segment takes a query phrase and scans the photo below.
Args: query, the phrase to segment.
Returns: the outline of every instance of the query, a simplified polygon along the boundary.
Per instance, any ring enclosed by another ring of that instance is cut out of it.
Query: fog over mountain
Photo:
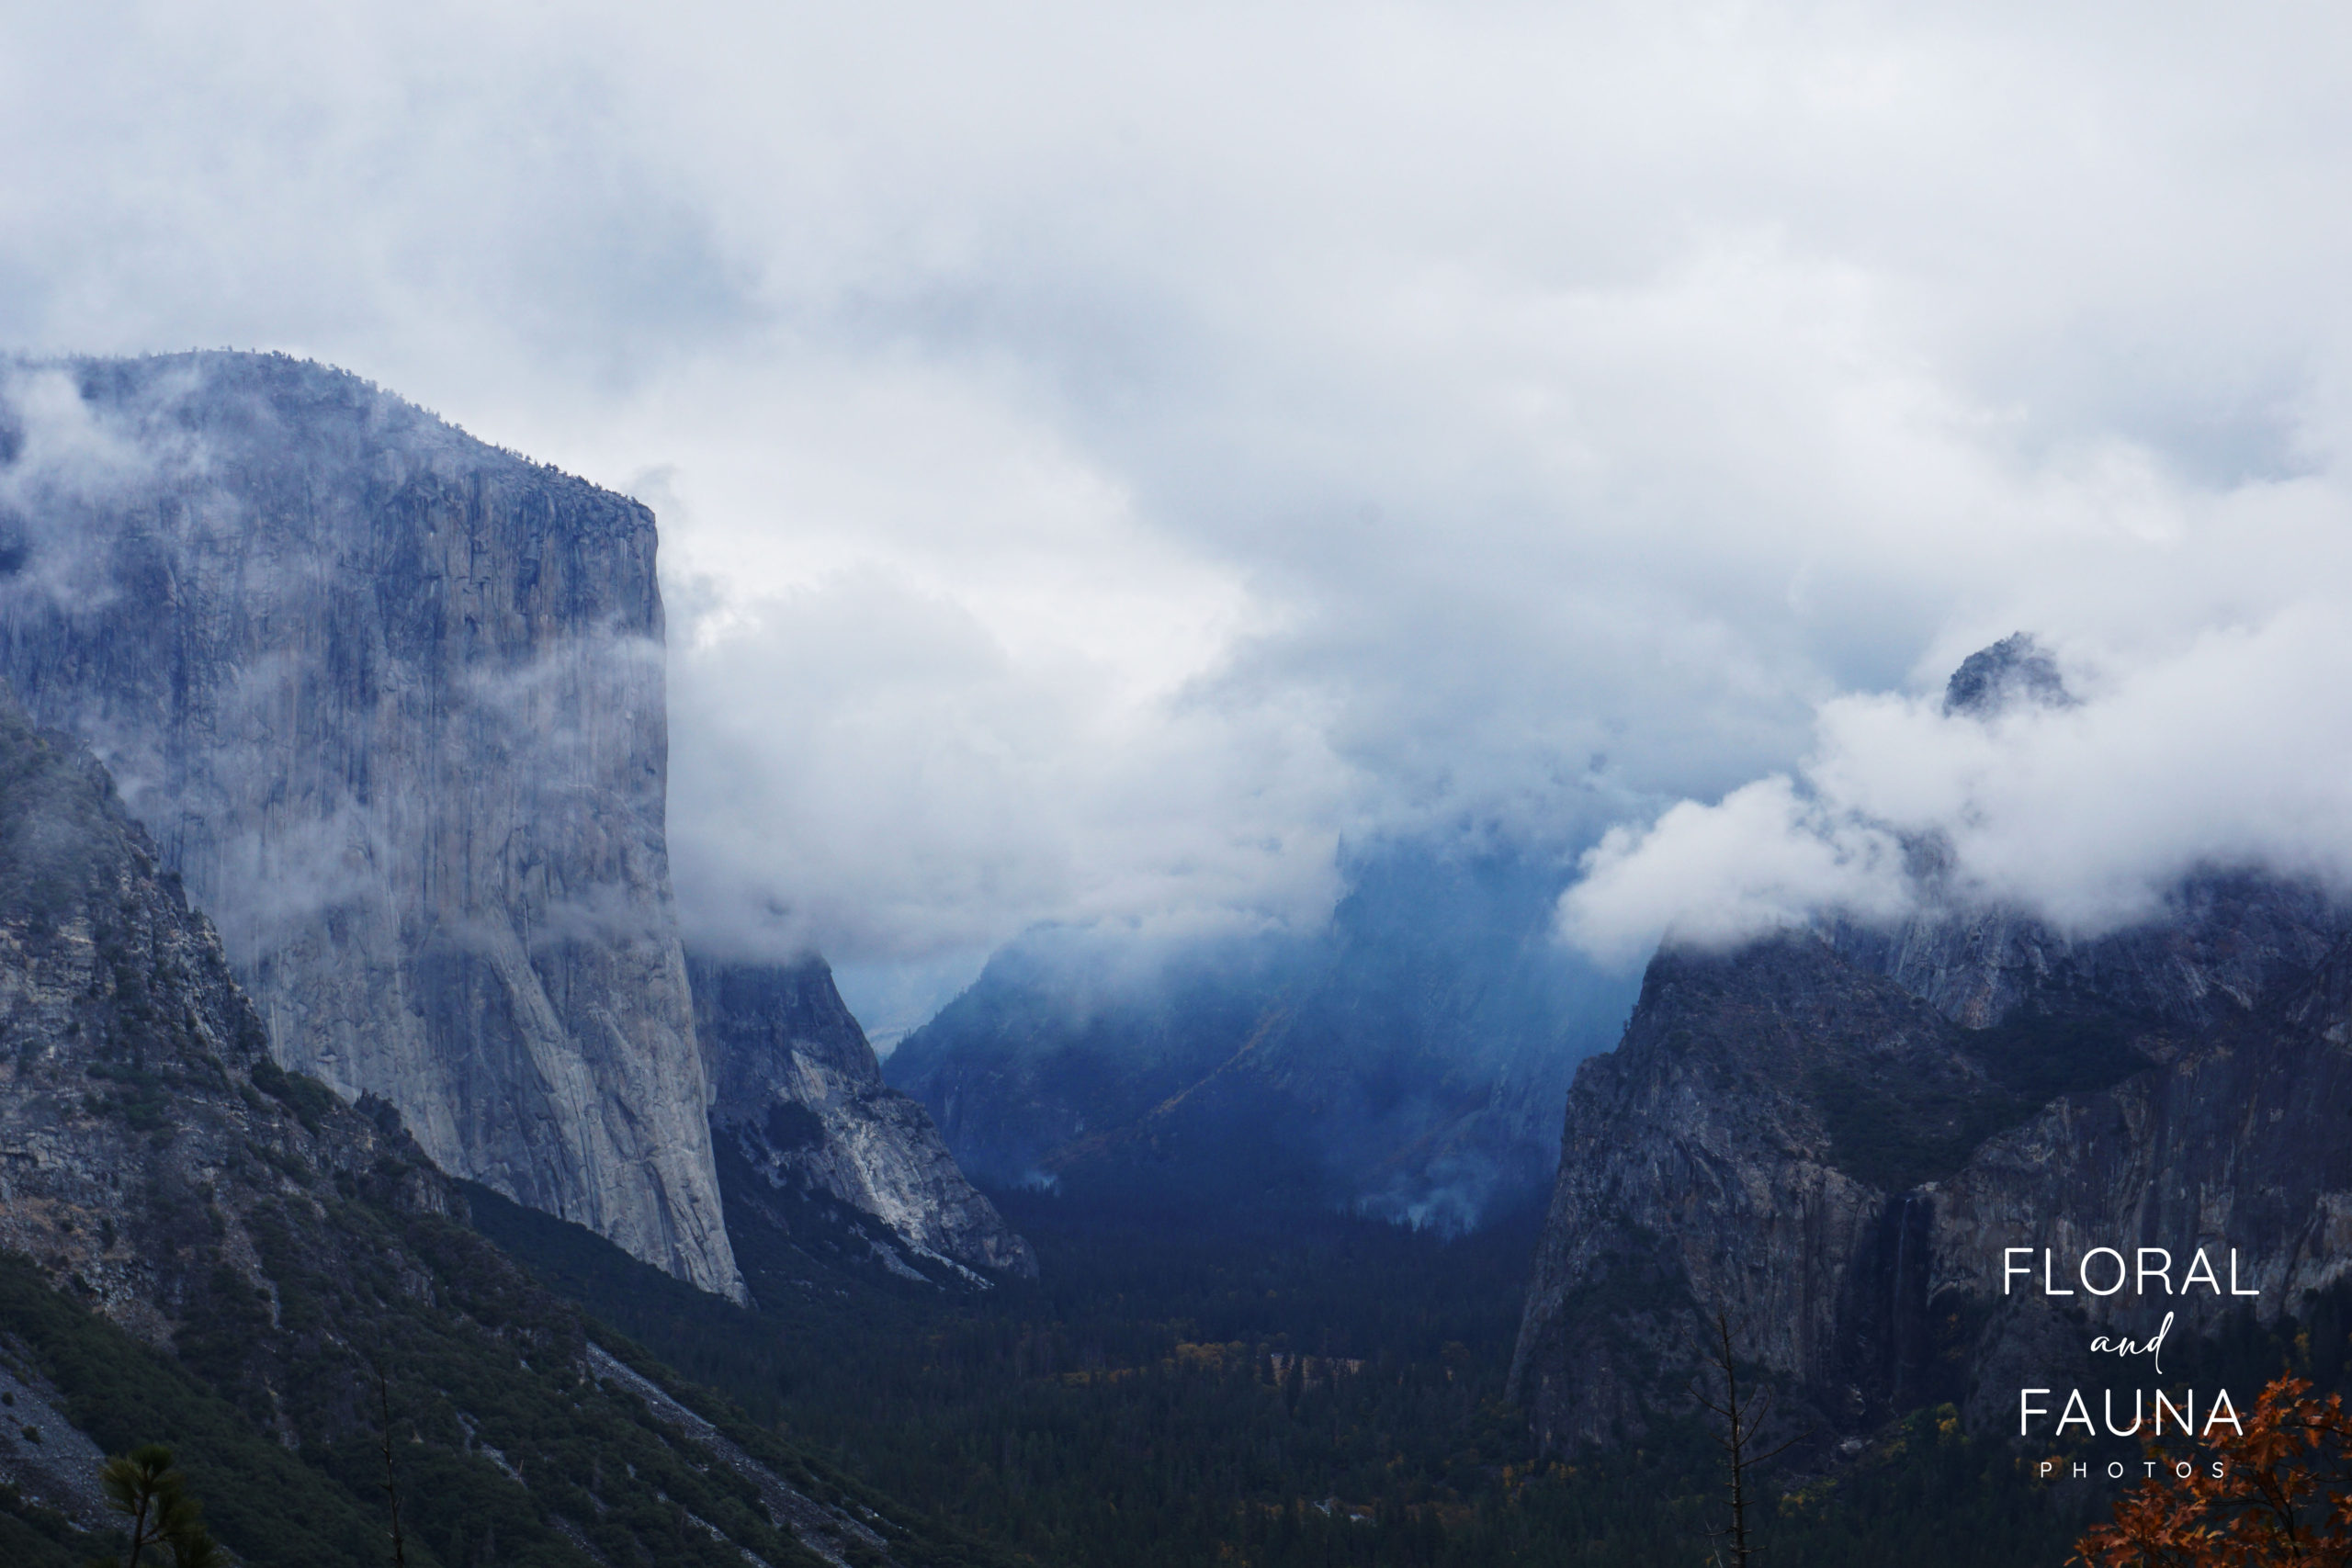
[[[683,919],[703,946],[778,957],[813,943],[845,975],[957,974],[1036,920],[1199,930],[1317,927],[1340,896],[1342,843],[1490,834],[1562,854],[1607,840],[1566,919],[1577,941],[1629,954],[1697,899],[1748,912],[1889,898],[1887,844],[1938,829],[1963,882],[2088,927],[2127,919],[2184,866],[2221,859],[2341,877],[2347,553],[2345,80],[2352,23],[2321,9],[1539,7],[312,7],[252,3],[208,8],[18,8],[0,19],[0,122],[27,156],[0,192],[0,341],[38,352],[259,345],[349,366],[497,440],[647,501],[660,516],[673,656],[671,838]],[[2023,627],[2057,651],[2081,708],[1946,718],[1935,694],[1960,656]]]
[[[2018,695],[1977,705],[1901,694],[1846,695],[1822,705],[1814,749],[1794,775],[1774,773],[1707,805],[1684,801],[1645,829],[1614,828],[1584,860],[1585,878],[1562,899],[1563,931],[1592,953],[1621,959],[1645,955],[1662,932],[1720,948],[1830,909],[1883,921],[1931,905],[2020,909],[2074,936],[2100,936],[2154,916],[2183,878],[2202,870],[2254,870],[2352,894],[2352,707],[2343,697],[2343,672],[2352,665],[2352,623],[2340,605],[2294,605],[2256,626],[2210,630],[2181,649],[2135,666],[2085,661],[2076,679],[2084,697],[2054,702]]]
[[[1611,973],[1551,938],[1549,913],[1566,875],[1559,864],[1499,853],[1466,858],[1391,844],[1351,854],[1343,871],[1351,888],[1322,931],[1178,941],[1147,939],[1102,927],[1038,927],[996,953],[975,983],[904,1041],[887,1065],[889,1080],[929,1109],[956,1159],[978,1179],[1194,1212],[1336,1208],[1454,1234],[1533,1201],[1558,1164],[1560,1112],[1577,1063],[1615,1043],[1635,998],[1634,976]]]

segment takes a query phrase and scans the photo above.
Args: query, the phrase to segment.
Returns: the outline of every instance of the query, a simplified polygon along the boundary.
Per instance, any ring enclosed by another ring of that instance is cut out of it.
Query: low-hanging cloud
[[[1562,931],[1587,951],[1622,963],[1663,940],[1717,947],[1828,914],[1882,922],[1928,908],[2023,909],[2074,935],[2095,935],[2154,917],[2186,876],[2241,869],[2316,883],[2343,897],[2352,886],[2352,607],[2333,595],[2292,604],[2254,626],[2208,630],[2166,654],[2129,662],[2080,654],[2069,681],[2081,699],[2063,704],[2014,699],[1990,712],[1951,711],[1939,695],[1862,694],[1838,697],[1820,707],[1814,749],[1795,776],[1774,773],[1708,805],[1681,801],[1645,828],[1614,828],[1584,859],[1582,878],[1561,900]]]
[[[2246,825],[2210,852],[2288,856],[2185,755],[2165,804],[2132,795],[2045,857],[2027,835],[2071,724],[2118,748],[2135,686],[2338,615],[2309,585],[2352,579],[2352,336],[2342,202],[2352,22],[2321,8],[1916,6],[1034,6],[1010,14],[921,0],[859,6],[230,4],[19,7],[0,22],[0,131],[30,149],[0,192],[0,344],[51,352],[271,346],[345,365],[496,440],[653,502],[671,612],[672,816],[683,915],[707,938],[890,963],[989,947],[1036,919],[1286,920],[1330,897],[1333,846],[1360,834],[1499,833],[1566,852],[1620,823],[1587,887],[1618,933],[1890,897],[1908,823],[1945,829],[1988,893],[2073,863],[2092,919],[2131,908],[2162,859],[2085,849],[2127,830],[2185,846],[2191,807]],[[1928,690],[1961,655],[2019,626],[2044,632],[2090,682],[2082,713],[2012,725],[2013,784],[1968,773],[1969,731],[1873,693]]]
[[[1184,690],[1134,685],[1114,664],[1061,657],[1040,669],[952,599],[876,571],[817,582],[786,596],[706,611],[673,647],[670,852],[689,941],[703,949],[772,957],[820,948],[839,959],[910,961],[984,951],[1034,920],[1108,920],[1176,934],[1313,919],[1331,903],[1336,832],[1352,781],[1323,742],[1313,716],[1274,698],[1258,704],[1201,701]]]

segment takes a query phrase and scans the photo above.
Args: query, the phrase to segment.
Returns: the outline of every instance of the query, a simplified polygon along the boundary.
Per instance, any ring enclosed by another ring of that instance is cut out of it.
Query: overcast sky
[[[1686,906],[1848,897],[1882,827],[1989,820],[1985,887],[2041,898],[2035,844],[2072,808],[2109,829],[2064,880],[2109,891],[2062,912],[2097,924],[2202,854],[2331,864],[2344,802],[2172,782],[2211,750],[2172,716],[2219,715],[2253,760],[2352,776],[2346,691],[2352,25],[2339,6],[1523,5],[124,6],[9,6],[0,37],[0,340],[35,350],[276,347],[351,367],[494,439],[644,497],[662,514],[673,650],[673,841],[686,912],[703,931],[773,947],[812,939],[842,963],[962,962],[1036,919],[1312,919],[1330,898],[1334,844],[1391,831],[1498,832],[1569,852],[1621,823],[1567,928],[1594,950],[1636,952]],[[2058,740],[1951,738],[1916,704],[1966,651],[2021,626],[2041,633],[2095,698]],[[1994,779],[2015,765],[2165,797],[2125,819]],[[1898,790],[1881,763],[1926,758]]]

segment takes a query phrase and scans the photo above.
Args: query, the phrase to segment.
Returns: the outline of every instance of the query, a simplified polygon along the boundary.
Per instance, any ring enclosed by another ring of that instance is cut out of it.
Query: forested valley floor
[[[1211,1217],[1176,1208],[1009,1190],[991,1194],[1040,1254],[1041,1280],[970,1292],[894,1278],[863,1261],[848,1221],[809,1203],[793,1219],[793,1237],[738,1247],[760,1306],[746,1312],[684,1288],[582,1231],[475,1191],[475,1221],[551,1285],[687,1377],[711,1386],[878,1489],[1041,1563],[1193,1568],[1197,1565],[1645,1565],[1708,1562],[1722,1514],[1719,1453],[1696,1422],[1657,1424],[1637,1440],[1562,1461],[1540,1459],[1503,1390],[1540,1215],[1531,1206],[1455,1239],[1329,1213]],[[2044,1498],[2006,1449],[1964,1438],[1948,1411],[1921,1411],[1830,1481],[1769,1475],[1760,1538],[1782,1564],[1969,1568],[2061,1562],[2089,1500]]]

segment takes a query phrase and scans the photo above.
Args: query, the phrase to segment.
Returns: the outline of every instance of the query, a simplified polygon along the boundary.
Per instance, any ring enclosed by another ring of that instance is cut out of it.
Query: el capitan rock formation
[[[378,1098],[350,1105],[316,1080],[279,1068],[217,935],[86,749],[68,735],[39,731],[0,686],[0,1559],[65,1568],[120,1540],[96,1483],[103,1454],[168,1436],[222,1545],[243,1563],[368,1568],[390,1559],[380,1453],[388,1417],[399,1430],[408,1562],[526,1562],[580,1568],[619,1562],[892,1564],[996,1560],[844,1479],[705,1396],[663,1386],[670,1377],[563,1305],[463,1222],[466,1203]],[[592,1240],[622,1270],[639,1267]]]
[[[349,375],[276,356],[214,354],[11,367],[0,444],[0,668],[38,720],[87,739],[197,901],[209,912],[281,1059],[345,1093],[383,1096],[440,1166],[594,1229],[705,1289],[741,1292],[717,1193],[683,954],[673,930],[663,827],[665,737],[654,520],[642,505],[486,445]]]

